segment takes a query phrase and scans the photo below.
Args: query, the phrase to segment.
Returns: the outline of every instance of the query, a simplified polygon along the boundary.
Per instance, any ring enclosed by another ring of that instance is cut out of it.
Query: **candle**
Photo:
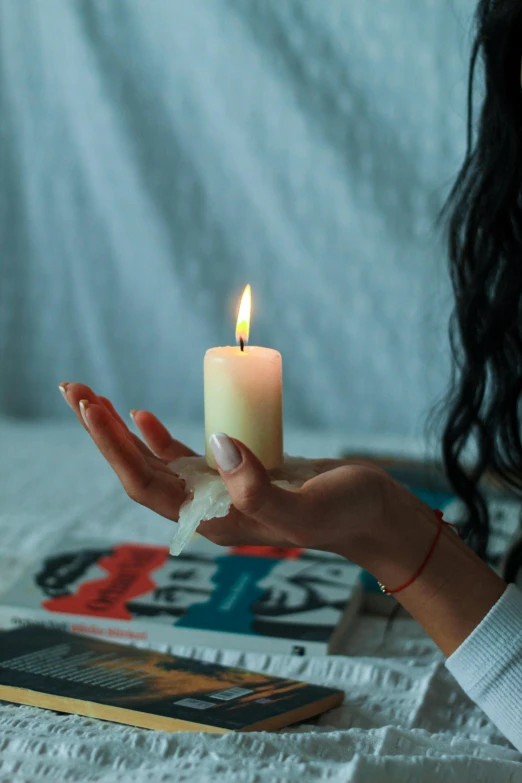
[[[236,334],[237,346],[217,347],[207,350],[204,361],[204,392],[205,414],[206,458],[209,467],[217,468],[209,445],[209,438],[214,433],[221,432],[239,440],[251,449],[268,470],[279,466],[283,460],[282,416],[282,358],[278,351],[262,347],[248,346],[251,302],[251,288],[247,285],[242,297],[237,319]]]

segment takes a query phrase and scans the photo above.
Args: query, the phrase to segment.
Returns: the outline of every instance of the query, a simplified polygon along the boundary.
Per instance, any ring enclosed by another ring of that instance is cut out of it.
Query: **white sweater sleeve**
[[[509,585],[502,596],[473,632],[447,660],[446,666],[463,689],[518,750],[522,752],[522,591],[514,585]]]

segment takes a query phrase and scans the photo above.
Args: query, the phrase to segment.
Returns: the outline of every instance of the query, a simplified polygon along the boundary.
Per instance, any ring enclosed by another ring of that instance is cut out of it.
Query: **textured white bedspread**
[[[522,780],[522,758],[460,690],[445,669],[442,656],[412,620],[398,619],[384,638],[384,619],[361,616],[343,658],[315,659],[175,648],[179,652],[343,688],[347,694],[344,705],[310,724],[272,734],[218,735],[200,733],[168,734],[137,729],[0,702],[0,783],[82,781],[167,783],[175,781],[257,783],[304,781],[407,783],[411,781],[440,781],[514,783]],[[128,500],[81,428],[52,424],[24,424],[0,421],[0,588],[4,588],[28,558],[67,528],[76,533],[168,542],[173,526]],[[296,433],[287,438],[288,451],[329,456],[344,442],[335,436],[319,438]],[[194,444],[194,432],[179,433]],[[406,451],[420,447],[407,443]],[[383,448],[396,446],[380,441]]]

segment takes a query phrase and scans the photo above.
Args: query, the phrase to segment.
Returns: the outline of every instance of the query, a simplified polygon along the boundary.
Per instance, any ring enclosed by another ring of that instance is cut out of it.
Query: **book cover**
[[[340,704],[343,698],[342,691],[231,667],[139,649],[41,627],[28,627],[2,632],[0,639],[0,699],[8,701],[71,713],[147,728],[173,732],[203,730],[215,732],[274,730],[319,714]]]
[[[64,630],[118,640],[223,647],[311,655],[332,652],[357,610],[360,598],[359,581],[361,570],[341,557],[298,549],[283,550],[265,547],[220,548],[198,536],[180,556],[170,557],[167,547],[128,542],[109,545],[104,541],[70,540],[35,562],[0,599],[0,627],[13,627],[36,622]]]

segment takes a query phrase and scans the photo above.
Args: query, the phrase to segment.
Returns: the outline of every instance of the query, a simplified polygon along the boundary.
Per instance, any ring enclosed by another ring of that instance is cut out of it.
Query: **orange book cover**
[[[340,704],[343,698],[343,691],[246,670],[136,648],[38,626],[30,626],[0,633],[0,699],[147,728],[167,731],[202,730],[216,732],[274,730],[290,724],[308,719]]]

